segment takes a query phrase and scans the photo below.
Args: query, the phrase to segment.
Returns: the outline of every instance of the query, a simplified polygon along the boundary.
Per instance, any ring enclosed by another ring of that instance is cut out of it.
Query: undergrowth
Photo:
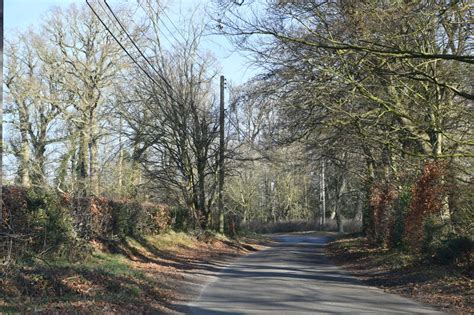
[[[408,251],[398,248],[385,248],[379,247],[370,242],[365,237],[349,235],[331,243],[326,250],[333,261],[353,270],[361,279],[369,285],[378,286],[395,293],[417,298],[426,303],[437,305],[451,312],[462,314],[470,314],[474,309],[472,297],[472,281],[473,275],[469,263],[465,260],[452,260],[441,263],[432,257],[423,252]]]
[[[126,237],[122,240],[110,242],[92,242],[93,252],[80,261],[72,261],[63,256],[51,257],[47,260],[36,257],[21,258],[0,273],[0,312],[43,312],[67,310],[83,310],[87,312],[97,312],[103,310],[104,305],[115,306],[109,311],[140,313],[160,313],[162,306],[172,294],[173,289],[170,285],[170,278],[178,276],[176,271],[191,268],[193,261],[185,257],[191,253],[195,254],[204,249],[210,252],[216,250],[210,245],[224,237],[207,235],[206,240],[199,240],[198,236],[181,232],[169,231],[161,234],[139,237]]]

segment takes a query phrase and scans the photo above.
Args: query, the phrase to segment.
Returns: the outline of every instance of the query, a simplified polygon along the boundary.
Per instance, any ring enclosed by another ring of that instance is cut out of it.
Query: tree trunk
[[[30,178],[30,150],[28,136],[28,113],[24,107],[20,106],[19,119],[20,117],[20,153],[19,151],[20,161],[19,170],[20,184],[25,187],[29,187],[31,183]]]
[[[20,159],[19,173],[20,177],[20,184],[25,187],[29,187],[31,183],[30,180],[29,166],[30,164],[30,150],[28,142],[26,138],[26,134],[24,137],[23,132],[21,132],[21,136]]]
[[[354,217],[354,221],[362,221],[363,217],[363,202],[362,202],[358,192],[356,207],[356,212]]]
[[[122,198],[123,190],[123,164],[124,160],[123,153],[122,134],[122,130],[123,126],[122,117],[120,117],[119,124],[119,147],[118,168],[118,196]]]
[[[225,140],[224,128],[225,120],[224,97],[225,80],[224,76],[220,76],[220,100],[219,133],[220,133],[219,140],[219,164],[218,193],[219,222],[219,233],[224,234],[224,203],[223,199],[224,191],[224,183],[225,175],[224,168],[225,158],[224,160]]]
[[[205,163],[206,161],[199,157],[197,163],[198,189],[197,194],[198,208],[200,213],[204,220],[202,228],[207,230],[210,226],[211,222],[211,213],[210,209],[206,209],[206,201],[205,178]]]
[[[94,111],[92,108],[89,112],[89,124],[88,128],[89,134],[89,161],[90,171],[89,169],[90,192],[95,195],[98,196],[100,192],[99,189],[98,166],[98,150],[97,137],[96,139],[97,133],[97,125],[95,117]]]
[[[81,195],[87,195],[87,186],[86,182],[88,173],[88,164],[89,158],[88,154],[89,138],[89,133],[83,127],[79,134],[79,146],[76,165],[77,181],[77,192]]]
[[[35,164],[34,175],[33,180],[35,184],[41,186],[45,184],[45,160],[46,144],[42,141],[41,143],[37,144],[35,148],[34,147],[35,157]]]
[[[345,191],[346,187],[346,178],[343,173],[342,175],[341,173],[339,182],[341,183],[336,193],[335,210],[335,215],[337,227],[339,232],[342,233],[344,232],[343,225],[343,219],[342,210],[340,206],[341,197]]]
[[[368,235],[373,227],[373,210],[370,203],[371,191],[375,179],[374,162],[372,156],[367,156],[366,161],[367,168],[366,181],[364,186],[366,200],[362,218],[362,230],[365,235]]]
[[[338,211],[336,215],[336,222],[339,234],[344,232],[343,223],[343,216],[341,212],[342,211]]]

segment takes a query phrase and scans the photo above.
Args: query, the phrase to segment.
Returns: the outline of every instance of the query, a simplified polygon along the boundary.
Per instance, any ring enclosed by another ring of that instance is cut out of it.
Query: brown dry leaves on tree
[[[424,235],[423,222],[428,216],[433,215],[440,214],[443,208],[443,203],[445,198],[446,190],[445,184],[443,179],[446,173],[446,165],[442,162],[426,162],[421,175],[412,188],[412,199],[410,205],[410,209],[405,220],[405,229],[406,239],[411,248],[414,249],[420,248]]]

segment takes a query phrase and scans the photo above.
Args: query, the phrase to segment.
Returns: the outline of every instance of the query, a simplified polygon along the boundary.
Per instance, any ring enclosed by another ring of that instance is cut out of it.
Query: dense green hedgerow
[[[88,242],[93,239],[123,239],[127,236],[140,237],[145,235],[158,233],[168,228],[171,222],[168,207],[164,205],[149,203],[141,203],[134,201],[119,201],[101,197],[84,197],[76,198],[47,189],[30,189],[13,186],[5,186],[3,190],[2,222],[0,228],[0,257],[5,260],[10,259],[33,257],[43,258],[52,257],[62,257],[72,260],[77,260],[90,252]]]

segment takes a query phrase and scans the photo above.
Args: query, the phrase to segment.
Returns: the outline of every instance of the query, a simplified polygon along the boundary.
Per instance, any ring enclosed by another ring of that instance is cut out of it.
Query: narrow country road
[[[326,236],[287,235],[275,237],[277,243],[268,249],[243,257],[222,271],[218,278],[203,289],[199,298],[188,306],[191,314],[338,314],[343,313],[360,314],[443,314],[435,310],[406,298],[386,293],[382,290],[364,285],[357,279],[341,269],[331,264],[324,254],[324,247],[331,239]]]

